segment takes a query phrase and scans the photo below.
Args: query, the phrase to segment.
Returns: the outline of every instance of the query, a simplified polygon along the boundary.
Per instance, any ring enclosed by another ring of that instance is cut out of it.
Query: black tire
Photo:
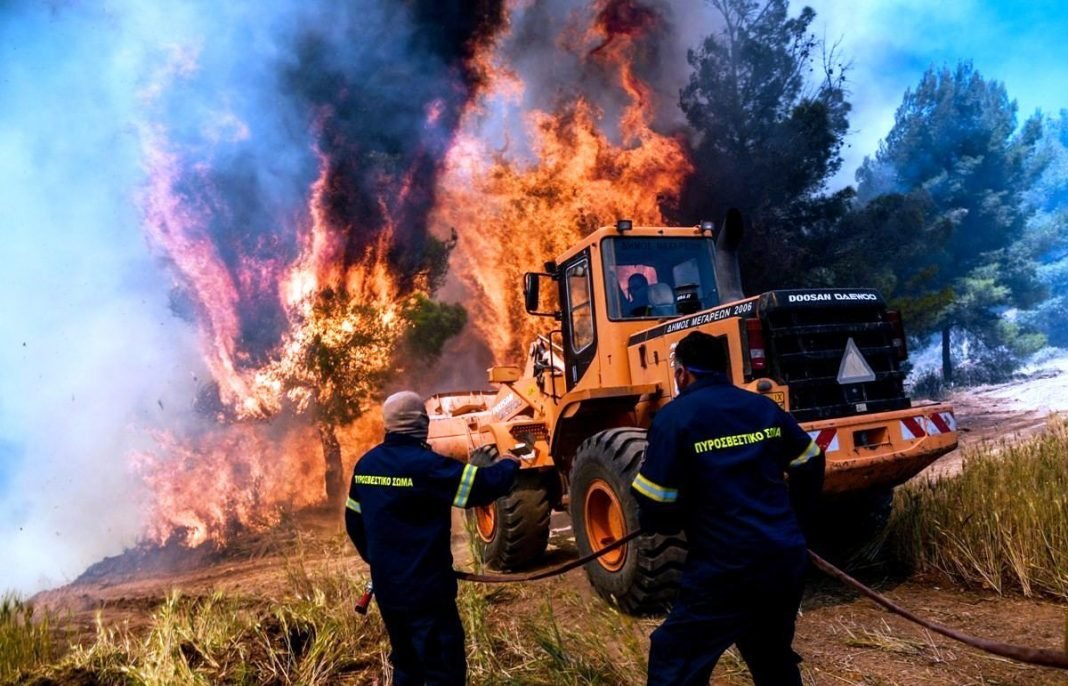
[[[820,506],[815,528],[809,537],[813,548],[838,562],[845,564],[862,562],[874,556],[878,551],[883,533],[891,516],[893,500],[893,488],[878,488],[856,493],[852,493],[826,499]]]
[[[484,508],[467,508],[466,514],[476,552],[484,564],[494,569],[511,572],[528,566],[543,554],[547,546],[549,535],[550,505],[548,492],[541,474],[528,470],[521,470],[514,490]],[[500,457],[496,445],[485,445],[473,451],[469,459],[470,463],[480,467],[490,466]],[[480,528],[479,509],[493,518],[492,530],[487,530],[485,517]]]
[[[595,519],[602,510],[601,504],[613,497],[622,511],[623,535],[639,528],[637,502],[629,487],[640,467],[647,443],[645,430],[632,428],[616,428],[597,433],[579,445],[571,472],[570,487],[570,506],[572,525],[579,554],[585,556],[594,551],[587,525],[587,510]],[[646,615],[664,612],[676,596],[680,574],[686,555],[686,539],[681,531],[672,535],[642,535],[622,548],[618,556],[614,553],[584,565],[588,577],[596,592],[630,615]],[[596,549],[600,549],[611,541],[606,539],[597,542]]]

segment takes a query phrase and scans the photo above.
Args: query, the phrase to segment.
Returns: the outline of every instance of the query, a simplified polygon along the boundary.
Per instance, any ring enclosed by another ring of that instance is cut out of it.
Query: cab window
[[[570,334],[572,350],[576,353],[580,352],[589,346],[594,340],[594,327],[588,264],[585,259],[568,267],[566,273],[566,283],[568,299],[568,308],[570,320]]]
[[[696,298],[692,311],[707,309],[719,304],[714,267],[714,245],[710,238],[622,237],[606,238],[602,243],[608,316],[611,320],[642,318],[664,318],[678,315],[677,299],[682,293],[687,298]]]

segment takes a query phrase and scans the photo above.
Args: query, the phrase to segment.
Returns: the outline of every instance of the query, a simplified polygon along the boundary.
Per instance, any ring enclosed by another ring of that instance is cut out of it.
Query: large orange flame
[[[391,272],[390,258],[404,197],[414,191],[412,176],[392,180],[379,202],[384,223],[355,259],[345,231],[328,210],[331,158],[318,149],[320,175],[308,190],[307,213],[292,220],[299,247],[295,259],[245,259],[237,270],[224,263],[209,235],[210,210],[179,196],[178,187],[198,170],[159,126],[144,126],[142,136],[149,177],[144,203],[149,237],[172,262],[178,278],[197,307],[205,359],[218,388],[227,421],[185,439],[170,433],[159,436],[158,450],[138,456],[135,462],[154,494],[146,536],[153,541],[177,540],[190,545],[223,540],[235,528],[273,525],[284,509],[322,501],[324,468],[316,430],[292,419],[314,404],[321,380],[309,374],[304,363],[312,345],[341,345],[356,332],[374,329],[355,361],[372,377],[389,369],[403,326],[401,314],[406,298],[429,289],[427,282]],[[481,41],[468,66],[482,84],[481,96],[468,104],[439,174],[431,225],[441,237],[459,231],[450,271],[472,297],[466,302],[474,328],[501,361],[516,355],[537,331],[538,322],[524,315],[519,292],[521,273],[539,266],[597,227],[624,217],[639,223],[662,224],[664,207],[671,204],[691,167],[683,142],[653,129],[654,94],[631,66],[658,17],[633,0],[597,0],[590,25],[568,32],[565,46],[602,74],[628,105],[610,123],[592,98],[577,96],[550,111],[536,110],[524,114],[523,125],[533,157],[514,160],[506,150],[493,150],[482,130],[486,113],[497,101],[521,102],[525,85],[516,71],[504,63],[498,42]],[[268,359],[254,362],[242,352],[240,310],[243,294],[274,288],[288,327]],[[372,413],[341,432],[349,460],[380,437],[381,425]],[[147,102],[195,67],[195,56],[183,55],[144,93]],[[362,307],[327,309],[317,306],[324,293],[341,293]],[[445,105],[432,101],[424,113],[429,127],[442,117]],[[219,130],[233,136],[248,135],[248,128],[233,120]]]
[[[523,85],[490,48],[478,58],[490,80],[485,94],[466,111],[461,135],[448,154],[434,219],[439,231],[455,226],[461,235],[451,269],[474,295],[471,320],[499,362],[514,359],[543,323],[524,314],[520,293],[521,273],[537,269],[592,230],[621,218],[654,225],[664,222],[662,207],[676,198],[684,179],[693,169],[682,141],[653,131],[651,89],[636,76],[630,64],[634,49],[653,18],[633,10],[630,23],[607,21],[623,2],[603,0],[597,5],[596,22],[585,31],[577,49],[615,74],[616,85],[631,101],[619,121],[620,141],[614,142],[603,130],[603,113],[581,96],[554,112],[532,111],[526,115],[525,126],[535,158],[531,163],[510,159],[505,151],[491,150],[481,131],[487,104],[495,99],[517,101]]]
[[[143,475],[153,494],[152,514],[145,531],[146,538],[156,544],[174,540],[192,547],[210,541],[221,541],[240,528],[261,528],[274,525],[288,509],[312,505],[322,500],[318,490],[308,487],[308,481],[322,483],[324,467],[317,449],[314,429],[307,427],[273,433],[256,424],[237,424],[190,439],[168,433],[157,435],[157,452],[136,455],[135,466]],[[284,456],[284,459],[266,459],[270,456]]]

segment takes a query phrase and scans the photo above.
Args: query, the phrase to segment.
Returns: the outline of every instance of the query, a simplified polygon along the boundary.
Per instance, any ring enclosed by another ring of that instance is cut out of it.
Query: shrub
[[[929,368],[921,371],[917,371],[917,375],[909,393],[919,397],[935,400],[942,400],[945,396],[946,390],[944,380],[942,376],[941,371]]]

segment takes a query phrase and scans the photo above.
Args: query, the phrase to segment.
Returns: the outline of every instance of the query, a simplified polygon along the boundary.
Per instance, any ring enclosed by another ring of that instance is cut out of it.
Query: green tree
[[[404,347],[404,354],[412,360],[414,368],[425,369],[438,359],[447,340],[461,331],[467,322],[467,313],[462,305],[438,302],[422,294],[417,294],[409,300],[402,313],[408,327],[402,342]]]
[[[920,194],[930,204],[916,235],[901,235],[901,241],[913,241],[922,236],[927,250],[920,256],[913,254],[896,265],[924,276],[901,295],[938,307],[910,326],[916,334],[941,329],[943,345],[943,377],[952,382],[951,331],[957,328],[980,337],[988,347],[1022,350],[1033,346],[1033,339],[1014,340],[1022,331],[995,324],[1000,309],[1031,306],[1044,296],[1036,277],[1035,262],[1021,244],[1028,213],[1022,194],[1028,181],[1024,163],[1041,129],[1036,120],[1030,120],[1017,131],[1016,102],[1010,101],[1002,84],[984,79],[968,61],[953,68],[927,69],[916,89],[907,91],[896,114],[895,124],[873,159],[866,159],[857,175],[859,200],[871,202],[888,193]],[[952,292],[952,299],[931,296]],[[927,240],[940,235],[945,240]]]
[[[1025,200],[1034,212],[1028,224],[1028,235],[1035,253],[1040,256],[1039,278],[1050,290],[1052,297],[1024,316],[1024,321],[1047,335],[1050,343],[1062,347],[1068,347],[1068,110],[1061,110],[1058,117],[1046,117],[1043,122],[1043,132],[1028,160],[1027,169],[1031,181],[1025,194]]]
[[[954,300],[951,288],[930,288],[936,269],[925,263],[925,257],[932,246],[942,246],[952,229],[947,221],[931,221],[933,204],[929,196],[921,190],[906,194],[888,193],[877,197],[867,204],[854,204],[839,220],[813,230],[813,239],[823,246],[822,258],[813,269],[816,285],[870,287],[878,289],[894,309],[900,310],[911,328],[928,331],[935,327],[942,312]]]
[[[782,285],[804,283],[811,260],[806,252],[806,227],[832,219],[845,207],[843,201],[849,194],[827,197],[821,195],[826,180],[841,168],[840,150],[847,127],[850,107],[843,89],[846,67],[808,31],[816,13],[805,6],[797,17],[789,16],[789,0],[707,0],[723,19],[723,31],[708,36],[687,58],[694,70],[680,97],[680,105],[696,135],[693,156],[697,169],[684,192],[682,206],[689,219],[721,219],[732,206],[738,208],[747,219],[747,247],[740,257],[748,290],[755,292]],[[820,71],[821,82],[813,85],[808,76]]]

